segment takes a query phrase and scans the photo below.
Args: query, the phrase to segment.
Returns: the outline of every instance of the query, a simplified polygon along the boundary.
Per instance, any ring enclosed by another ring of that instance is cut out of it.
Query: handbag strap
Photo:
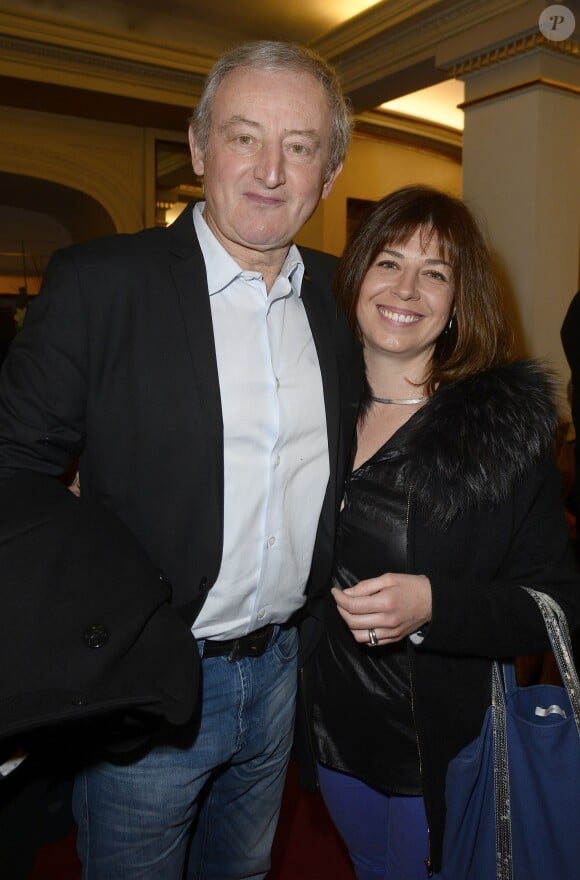
[[[551,596],[527,587],[522,587],[536,602],[544,620],[555,660],[564,686],[568,694],[578,733],[580,738],[580,680],[574,662],[570,635],[566,617],[561,607]]]
[[[506,697],[517,688],[516,667],[514,662],[503,662],[500,667],[502,674],[502,679],[504,686],[504,692]]]
[[[496,850],[496,880],[512,880],[512,845],[511,828],[509,770],[507,740],[506,707],[502,674],[498,662],[494,661],[492,668],[492,716],[494,799]]]
[[[494,784],[496,843],[496,880],[513,880],[508,750],[504,682],[499,663],[495,660],[492,666],[492,721],[494,756]],[[550,596],[528,587],[522,587],[536,603],[542,615],[561,678],[568,695],[573,713],[577,730],[580,738],[580,682],[574,663],[569,630],[565,614],[557,602]]]

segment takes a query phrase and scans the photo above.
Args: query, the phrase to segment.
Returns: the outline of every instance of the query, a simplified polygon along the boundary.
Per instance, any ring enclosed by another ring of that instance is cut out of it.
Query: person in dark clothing
[[[576,437],[574,449],[575,473],[574,482],[568,498],[569,505],[574,514],[578,515],[579,509],[580,481],[580,442],[578,438],[580,434],[580,291],[578,291],[573,298],[566,313],[560,332],[563,350],[571,371],[571,413]]]
[[[554,596],[575,626],[580,612],[580,578],[573,565],[560,499],[559,481],[551,449],[557,418],[551,381],[536,363],[510,361],[511,336],[502,311],[488,251],[472,215],[463,203],[431,188],[417,186],[401,189],[379,202],[351,239],[338,269],[336,299],[363,343],[366,368],[366,396],[360,413],[352,469],[346,485],[337,542],[333,587],[326,600],[324,634],[303,672],[304,693],[322,794],[351,854],[358,880],[415,880],[439,874],[445,821],[444,787],[448,762],[478,735],[491,696],[491,660],[544,651],[549,647],[541,615],[520,585],[533,586]]]

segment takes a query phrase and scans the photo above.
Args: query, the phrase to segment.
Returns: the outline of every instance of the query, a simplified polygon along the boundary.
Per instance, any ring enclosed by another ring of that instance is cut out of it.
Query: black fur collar
[[[554,381],[536,362],[519,362],[499,366],[440,388],[410,422],[403,442],[411,458],[404,476],[432,521],[446,528],[461,510],[499,505],[530,467],[539,462],[552,444],[557,423]]]

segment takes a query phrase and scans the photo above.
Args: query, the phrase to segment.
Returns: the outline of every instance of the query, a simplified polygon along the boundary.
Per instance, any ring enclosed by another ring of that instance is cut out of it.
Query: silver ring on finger
[[[379,641],[374,628],[368,628],[368,640],[367,644],[370,646],[377,646],[379,643]]]

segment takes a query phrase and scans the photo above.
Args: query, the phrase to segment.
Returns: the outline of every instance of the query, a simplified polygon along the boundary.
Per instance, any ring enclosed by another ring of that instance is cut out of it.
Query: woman
[[[418,880],[441,870],[445,779],[448,762],[478,734],[490,698],[491,660],[544,651],[549,646],[539,611],[519,585],[532,585],[555,596],[573,622],[578,618],[580,590],[577,575],[570,560],[556,470],[550,453],[556,416],[551,383],[536,364],[509,362],[510,338],[484,241],[470,212],[462,203],[430,188],[416,186],[399,190],[380,201],[352,238],[338,269],[337,299],[363,343],[367,378],[366,398],[360,414],[352,472],[347,482],[337,544],[334,585],[325,609],[325,634],[303,674],[322,795],[349,849],[359,880]]]

